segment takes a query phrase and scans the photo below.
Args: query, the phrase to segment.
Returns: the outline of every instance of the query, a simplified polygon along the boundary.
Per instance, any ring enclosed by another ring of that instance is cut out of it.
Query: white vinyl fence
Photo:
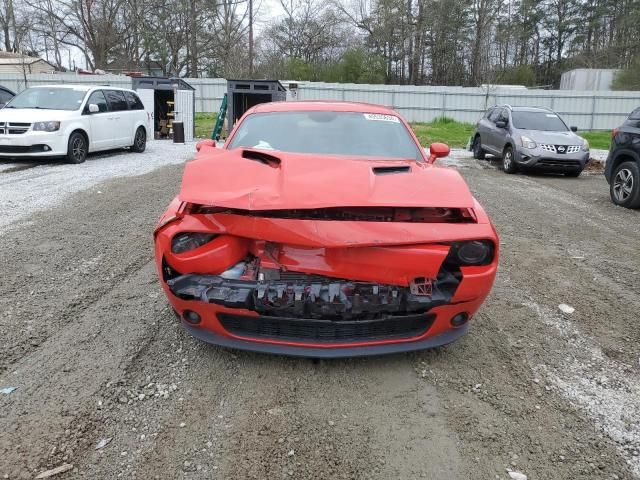
[[[395,109],[411,122],[426,122],[444,116],[460,121],[473,123],[479,119],[487,107],[497,104],[505,104],[525,106],[543,106],[555,110],[570,124],[584,130],[610,129],[620,125],[632,110],[640,106],[640,92],[593,92],[558,90],[536,90],[496,87],[480,88],[347,84],[335,84],[316,82],[297,82],[297,89],[289,92],[288,98],[302,100],[317,100],[321,99],[365,102],[386,105]],[[131,87],[131,78],[118,75],[35,74],[26,76],[28,86],[57,83],[85,83],[126,87]],[[226,80],[218,78],[185,78],[195,89],[196,112],[217,112],[226,89]],[[1,74],[0,84],[19,92],[25,88],[24,75],[14,74]],[[283,82],[284,87],[289,89],[289,82]]]

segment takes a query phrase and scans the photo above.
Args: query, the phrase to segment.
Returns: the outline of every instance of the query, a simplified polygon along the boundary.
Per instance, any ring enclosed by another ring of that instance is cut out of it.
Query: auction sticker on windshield
[[[384,121],[396,123],[400,123],[400,120],[396,117],[391,115],[379,114],[372,114],[366,113],[362,115],[364,115],[365,119],[375,121]]]

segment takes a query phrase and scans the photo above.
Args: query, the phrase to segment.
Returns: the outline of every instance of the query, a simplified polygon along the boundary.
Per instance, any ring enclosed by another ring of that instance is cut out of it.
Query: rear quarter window
[[[633,110],[629,116],[625,121],[623,125],[628,127],[635,128],[640,128],[640,108],[636,108],[638,109]]]
[[[130,109],[135,110],[144,110],[144,106],[140,99],[137,95],[132,92],[125,91],[124,94],[127,101]]]
[[[108,101],[110,105],[112,111],[117,111],[128,110],[128,105],[124,95],[122,91],[110,90],[106,90],[105,93]]]

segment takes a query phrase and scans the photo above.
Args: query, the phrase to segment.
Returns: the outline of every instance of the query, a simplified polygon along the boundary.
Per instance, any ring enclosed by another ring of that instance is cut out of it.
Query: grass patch
[[[611,131],[588,131],[580,132],[579,130],[578,134],[589,142],[590,148],[597,149],[608,150],[610,146],[611,136]]]
[[[427,146],[434,142],[444,142],[452,148],[464,148],[467,144],[469,137],[474,133],[475,125],[468,123],[461,123],[447,117],[440,117],[429,123],[413,123],[411,126],[418,139],[423,146]]]
[[[198,138],[210,138],[217,118],[217,113],[204,113],[200,112],[195,114],[195,136]]]
[[[440,117],[428,123],[413,123],[411,126],[421,144],[427,146],[434,142],[442,142],[447,144],[452,148],[465,148],[469,138],[473,133],[475,129],[475,125],[470,123],[464,123],[458,122],[448,117]],[[210,138],[217,117],[217,113],[196,113],[195,124],[196,138]],[[591,148],[607,150],[609,147],[611,135],[609,131],[585,131],[577,133],[588,140]]]

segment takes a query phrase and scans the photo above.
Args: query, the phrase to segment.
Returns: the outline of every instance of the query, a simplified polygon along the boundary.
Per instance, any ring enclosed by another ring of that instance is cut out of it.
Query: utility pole
[[[253,0],[248,0],[249,4],[249,78],[253,78]]]

